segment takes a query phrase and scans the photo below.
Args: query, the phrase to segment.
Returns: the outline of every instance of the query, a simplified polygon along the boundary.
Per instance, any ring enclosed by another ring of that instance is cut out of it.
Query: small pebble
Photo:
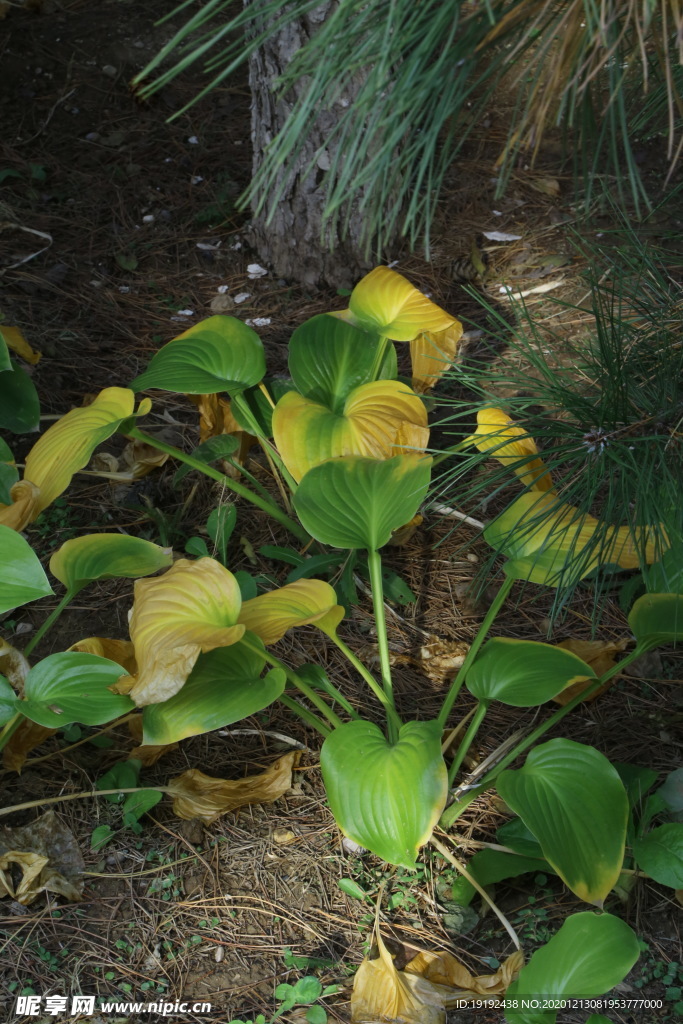
[[[199,139],[195,136],[189,136],[187,140],[188,144],[194,145],[198,145],[199,143]]]
[[[475,554],[472,552],[468,552],[470,553],[467,553],[466,557],[468,561],[474,564],[478,563],[479,559],[479,557]]]
[[[242,292],[237,294],[234,298],[234,303],[239,304],[245,301],[251,297],[251,293],[246,292]]]
[[[102,67],[102,73],[111,78],[117,77],[118,72],[117,68],[111,65],[106,65]]]
[[[146,224],[150,224],[154,222],[155,218],[153,214],[150,214],[143,216],[142,221]]]
[[[215,951],[214,956],[215,962],[220,964],[223,960],[225,955],[224,946],[218,946]]]

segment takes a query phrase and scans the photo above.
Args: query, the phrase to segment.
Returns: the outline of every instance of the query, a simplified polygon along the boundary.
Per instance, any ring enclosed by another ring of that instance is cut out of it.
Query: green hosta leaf
[[[35,722],[49,728],[61,728],[73,722],[89,725],[100,725],[134,709],[135,705],[129,697],[112,693],[109,689],[125,673],[121,666],[105,658],[79,652],[64,652],[48,656],[31,669],[25,681],[25,700],[21,702],[21,712]]]
[[[182,689],[166,702],[145,706],[143,713],[143,743],[154,745],[170,744],[187,737],[218,729],[249,716],[266,707],[281,695],[287,678],[281,669],[272,669],[261,679],[265,661],[260,651],[264,649],[260,640],[252,634],[247,634],[251,646],[260,649],[255,652],[248,649],[244,643],[216,649],[200,656]]]
[[[541,995],[554,998],[571,997],[589,998],[605,994],[622,981],[639,958],[639,945],[635,934],[625,922],[607,913],[582,912],[570,916],[549,942],[536,951],[506,993],[506,1000],[534,999]],[[553,1024],[557,1017],[558,1010],[506,1009],[504,1018],[511,1024]]]
[[[153,356],[147,369],[132,382],[131,388],[135,391],[157,388],[168,391],[192,394],[213,394],[224,391],[235,393],[258,383],[263,377],[265,370],[265,359],[262,344],[256,332],[236,318],[218,315],[211,317],[195,325],[164,346]]]
[[[386,544],[395,530],[412,519],[424,498],[429,487],[431,459],[416,454],[396,456],[383,461],[357,456],[350,456],[329,460],[313,468],[303,477],[294,497],[294,506],[305,530],[320,542],[340,548],[376,550]]]
[[[636,601],[628,617],[629,625],[636,638],[639,646],[650,648],[683,639],[683,594],[664,593],[656,594],[649,593],[643,596]]]
[[[11,371],[12,367],[8,347],[2,332],[2,327],[0,324],[0,372]],[[2,172],[0,172],[0,184],[2,181]]]
[[[447,792],[447,774],[441,751],[440,730],[436,722],[411,722],[402,726],[397,743],[390,745],[377,725],[363,721],[353,721],[338,728],[325,740],[321,753],[321,768],[331,810],[339,826],[346,836],[392,864],[413,867],[420,847],[428,840],[445,804]]]
[[[516,877],[526,873],[548,871],[554,873],[547,861],[542,858],[528,857],[496,850],[484,849],[475,854],[467,864],[468,871],[482,887],[486,887],[506,879]],[[476,889],[466,878],[458,879],[458,893],[457,902],[465,906],[469,904],[476,894]]]
[[[661,559],[648,567],[643,572],[643,578],[648,592],[656,594],[683,594],[683,550],[680,542],[675,544],[664,553]]]
[[[683,768],[679,768],[668,774],[662,786],[657,790],[657,794],[672,813],[675,816],[683,812]]]
[[[379,374],[372,374],[379,346],[384,344],[378,334],[366,332],[339,318],[324,313],[307,321],[293,332],[289,346],[289,369],[296,389],[304,396],[322,404],[336,412],[342,412],[345,400],[354,388],[377,379],[394,379],[397,372],[396,354],[393,344],[387,343],[385,356]]]
[[[497,700],[514,707],[531,707],[549,700],[570,684],[582,678],[596,679],[595,673],[582,659],[570,652],[548,644],[530,641],[501,638],[495,638],[486,643],[472,665],[467,675],[466,684],[471,693],[480,700],[486,701]]]
[[[0,676],[0,727],[8,721],[14,716],[19,709],[17,697],[14,690],[4,676]]]
[[[13,485],[19,478],[19,474],[14,462],[14,457],[11,450],[4,440],[0,439],[0,504],[11,504],[10,490]]]
[[[160,791],[153,789],[147,789],[139,792],[129,794],[124,801],[121,810],[123,818],[124,824],[129,825],[133,822],[137,822],[146,813],[159,803],[163,795]]]
[[[639,867],[658,883],[677,889],[683,888],[683,823],[667,823],[656,828],[643,837],[635,840],[633,844],[633,854]]]
[[[206,525],[208,534],[215,546],[218,558],[225,566],[227,563],[227,547],[235,527],[237,519],[237,508],[231,504],[221,504],[209,514]]]
[[[118,788],[122,790],[137,787],[142,763],[139,759],[130,758],[113,765],[111,769],[98,779],[95,785],[97,790],[114,790]],[[111,803],[121,804],[126,801],[127,795],[122,792],[108,794],[104,799]]]
[[[6,526],[0,526],[0,613],[4,613],[27,603],[54,594],[39,560],[28,543],[20,534]]]
[[[517,771],[503,770],[497,781],[497,788],[502,798],[524,821],[539,842],[545,857],[572,891],[582,899],[600,906],[619,876],[623,861],[628,812],[627,794],[616,770],[602,754],[591,747],[565,739],[555,739],[539,746],[530,753],[524,766]]]
[[[543,854],[541,847],[538,841],[527,827],[520,817],[515,817],[498,828],[496,834],[498,843],[513,850],[518,854],[533,858],[542,858]]]
[[[230,434],[221,434],[210,438],[195,448],[191,454],[192,458],[207,464],[222,458],[228,458],[236,452],[239,446],[237,438]],[[183,464],[175,473],[173,479],[173,486],[176,486],[195,468],[187,464]]]
[[[12,369],[0,373],[0,428],[20,434],[31,432],[39,429],[40,413],[40,405],[36,389],[31,378],[19,364],[12,360],[11,365]]]
[[[52,555],[49,571],[73,593],[77,593],[91,582],[100,579],[144,577],[171,565],[173,560],[171,552],[149,541],[123,534],[87,534],[67,541]]]
[[[626,789],[630,808],[639,806],[643,801],[647,792],[658,779],[658,773],[652,769],[627,763],[613,762],[613,765],[616,769]]]
[[[241,429],[253,434],[271,439],[273,434],[272,421],[273,406],[258,385],[232,396],[230,410],[235,420]],[[271,379],[266,378],[263,382],[274,404],[287,392],[294,389],[291,380]]]

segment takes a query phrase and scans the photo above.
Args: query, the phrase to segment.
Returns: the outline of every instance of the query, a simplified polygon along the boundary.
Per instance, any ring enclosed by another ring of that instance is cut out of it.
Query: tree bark
[[[364,256],[362,233],[363,222],[355,203],[343,238],[339,229],[326,224],[323,237],[322,215],[325,203],[325,173],[334,157],[336,142],[328,142],[329,134],[338,117],[353,100],[361,80],[350,78],[338,109],[323,109],[307,130],[305,144],[297,159],[283,168],[278,184],[285,180],[285,188],[270,223],[266,223],[270,205],[269,197],[260,213],[255,212],[248,233],[249,240],[265,263],[270,264],[278,276],[310,286],[326,285],[349,288],[374,264]],[[325,0],[302,19],[292,23],[266,41],[250,59],[249,79],[252,96],[252,136],[254,173],[260,168],[264,150],[282,128],[298,97],[306,87],[306,82],[297,82],[282,99],[276,100],[272,84],[284,71],[294,55],[310,38],[336,4],[336,0]],[[320,150],[314,170],[305,174],[305,170]]]

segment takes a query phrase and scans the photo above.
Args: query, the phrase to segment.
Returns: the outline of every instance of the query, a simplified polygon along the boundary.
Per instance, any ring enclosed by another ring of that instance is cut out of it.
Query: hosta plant
[[[347,312],[313,318],[294,333],[290,347],[290,381],[265,384],[263,348],[255,332],[232,318],[211,317],[162,348],[130,388],[107,388],[90,405],[66,414],[38,440],[0,513],[3,566],[0,576],[0,611],[51,595],[51,585],[21,531],[68,486],[71,476],[87,463],[95,447],[116,431],[148,443],[212,477],[273,516],[304,546],[316,568],[338,550],[363,553],[371,589],[380,665],[379,678],[351,651],[338,632],[345,612],[332,585],[311,573],[264,593],[252,594],[231,570],[227,540],[234,516],[221,513],[212,526],[221,557],[177,558],[155,544],[121,535],[97,534],[69,540],[51,558],[50,571],[67,592],[23,652],[6,651],[7,676],[0,681],[0,749],[27,722],[52,731],[75,721],[94,726],[136,713],[141,719],[142,753],[226,726],[280,701],[322,736],[321,767],[330,807],[343,833],[391,864],[411,867],[438,823],[448,829],[478,793],[494,785],[532,837],[534,858],[548,864],[578,897],[600,908],[622,873],[629,830],[629,796],[619,772],[600,751],[562,738],[534,745],[569,712],[643,652],[683,636],[683,598],[653,570],[645,578],[649,591],[636,601],[628,619],[637,643],[623,660],[599,673],[575,652],[543,643],[486,637],[516,578],[553,585],[585,536],[559,511],[562,529],[550,539],[545,522],[526,524],[520,548],[518,521],[493,524],[485,537],[507,557],[505,578],[434,721],[421,720],[395,700],[385,617],[382,549],[417,513],[428,493],[431,471],[424,399],[397,378],[394,339],[412,344],[415,387],[427,388],[453,358],[459,325],[398,275],[378,267],[353,291]],[[87,638],[30,666],[32,650],[63,608],[88,582],[109,577],[135,578],[128,637]],[[474,736],[494,701],[521,708],[539,706],[581,683],[581,690],[507,753],[473,790],[446,805]],[[151,387],[197,395],[206,446],[222,422],[221,442],[189,456],[140,431],[136,419],[150,409],[148,398],[134,409],[134,392]],[[286,665],[271,649],[289,629],[308,625],[321,631],[337,646],[377,703],[371,718],[363,716],[319,666]],[[518,474],[534,501],[553,499],[552,478],[529,444],[520,454],[511,424],[503,423],[504,435],[494,453]],[[200,802],[205,821],[234,804],[222,781],[192,770],[166,788],[187,815]],[[234,457],[244,439],[226,433],[256,437],[281,481],[284,509]],[[465,684],[478,705],[449,766],[442,755],[442,739],[456,698]],[[240,480],[212,468],[210,460],[227,456]],[[627,557],[630,537],[616,533],[613,546],[616,559]],[[479,445],[490,443],[489,420],[480,420]],[[524,766],[509,767],[531,747]]]

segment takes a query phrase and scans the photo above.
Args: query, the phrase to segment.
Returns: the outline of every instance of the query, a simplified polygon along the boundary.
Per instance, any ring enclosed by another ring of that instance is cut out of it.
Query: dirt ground
[[[46,0],[39,13],[9,8],[0,24],[2,145],[0,207],[27,230],[0,233],[1,306],[5,324],[17,324],[44,357],[32,372],[48,422],[106,386],[128,384],[160,345],[210,313],[222,294],[225,311],[259,324],[272,369],[284,369],[286,339],[294,326],[318,312],[345,305],[337,294],[309,293],[270,274],[252,281],[246,267],[259,259],[243,242],[235,200],[250,176],[249,95],[245,80],[231,81],[170,124],[165,120],[197,91],[201,77],[194,71],[142,104],[127,84],[173,32],[154,23],[173,6],[164,0]],[[370,946],[373,903],[351,899],[338,888],[339,878],[353,878],[373,896],[383,879],[392,908],[383,915],[383,931],[402,945],[402,956],[417,948],[452,949],[476,973],[486,973],[513,950],[506,932],[483,909],[464,935],[443,907],[451,870],[427,850],[417,874],[389,867],[345,848],[326,803],[317,766],[319,739],[277,704],[235,727],[187,741],[143,774],[145,782],[161,784],[190,767],[231,779],[258,772],[295,744],[305,749],[292,789],[275,804],[226,815],[209,828],[176,819],[165,801],[148,814],[141,836],[120,827],[117,808],[103,801],[72,801],[58,812],[77,838],[89,873],[82,903],[41,897],[29,907],[0,901],[1,1019],[11,1021],[17,994],[95,994],[112,999],[209,1001],[213,1010],[168,1018],[198,1024],[275,1013],[274,987],[308,972],[341,988],[325,1002],[331,1020],[347,1021],[352,974]],[[551,282],[560,296],[575,297],[583,288],[569,239],[574,216],[569,185],[556,171],[550,146],[545,166],[516,175],[505,199],[494,200],[491,153],[475,140],[467,165],[456,168],[442,214],[433,264],[396,252],[402,270],[455,314],[486,328],[486,314],[452,281],[449,269],[477,230],[496,228],[522,236],[513,244],[490,244],[494,298],[501,280],[528,288]],[[474,635],[481,613],[462,596],[487,548],[469,526],[450,534],[453,522],[431,515],[409,545],[388,557],[418,595],[417,603],[397,608],[389,623],[400,709],[428,717],[446,686],[421,671],[419,651],[429,636],[464,644]],[[219,496],[208,482],[173,489],[170,465],[128,488],[85,476],[31,528],[31,540],[45,557],[65,539],[96,529],[123,529],[183,549]],[[614,759],[649,765],[664,774],[681,762],[681,655],[653,655],[593,704],[576,711],[558,734],[596,746]],[[86,790],[134,745],[124,726],[110,731],[106,749],[56,736],[33,753],[20,776],[4,770],[0,777],[4,805]],[[682,961],[679,908],[670,890],[641,880],[627,903],[615,906],[648,948],[620,992],[654,999],[663,995],[660,966]],[[570,912],[585,908],[555,878],[532,887],[523,879],[499,886],[495,897],[532,953]],[[37,653],[62,650],[85,634],[124,637],[132,587],[123,582],[91,587],[67,612]],[[283,566],[252,551],[285,540],[264,515],[241,508],[233,565],[283,581]],[[298,665],[317,656],[353,702],[364,698],[345,666],[310,628],[282,641],[278,655]],[[149,422],[188,451],[198,442],[195,410],[182,396],[157,396]],[[460,854],[467,857],[506,819],[505,808],[490,795],[474,803],[457,827]],[[484,757],[515,729],[530,730],[538,711],[500,708],[479,735],[474,760]],[[497,625],[503,634],[546,639],[546,611],[525,593]],[[4,635],[18,645],[50,609],[41,607],[4,620]],[[366,608],[359,609],[346,627],[347,641],[358,650],[372,645]],[[609,603],[601,624],[600,637],[620,639],[628,630],[616,601]],[[576,606],[556,635],[590,635],[590,619]],[[89,849],[92,829],[109,822],[117,832],[101,853]],[[452,1018],[463,1024],[493,1024],[503,1019],[498,1011],[463,1012]],[[648,1024],[662,1018],[612,1013],[618,1024]],[[570,335],[586,326],[569,315],[556,321]],[[10,439],[19,461],[35,439]],[[550,318],[542,293],[527,300]],[[10,818],[11,825],[32,820],[27,810]],[[466,696],[459,706],[463,715],[474,701]]]

